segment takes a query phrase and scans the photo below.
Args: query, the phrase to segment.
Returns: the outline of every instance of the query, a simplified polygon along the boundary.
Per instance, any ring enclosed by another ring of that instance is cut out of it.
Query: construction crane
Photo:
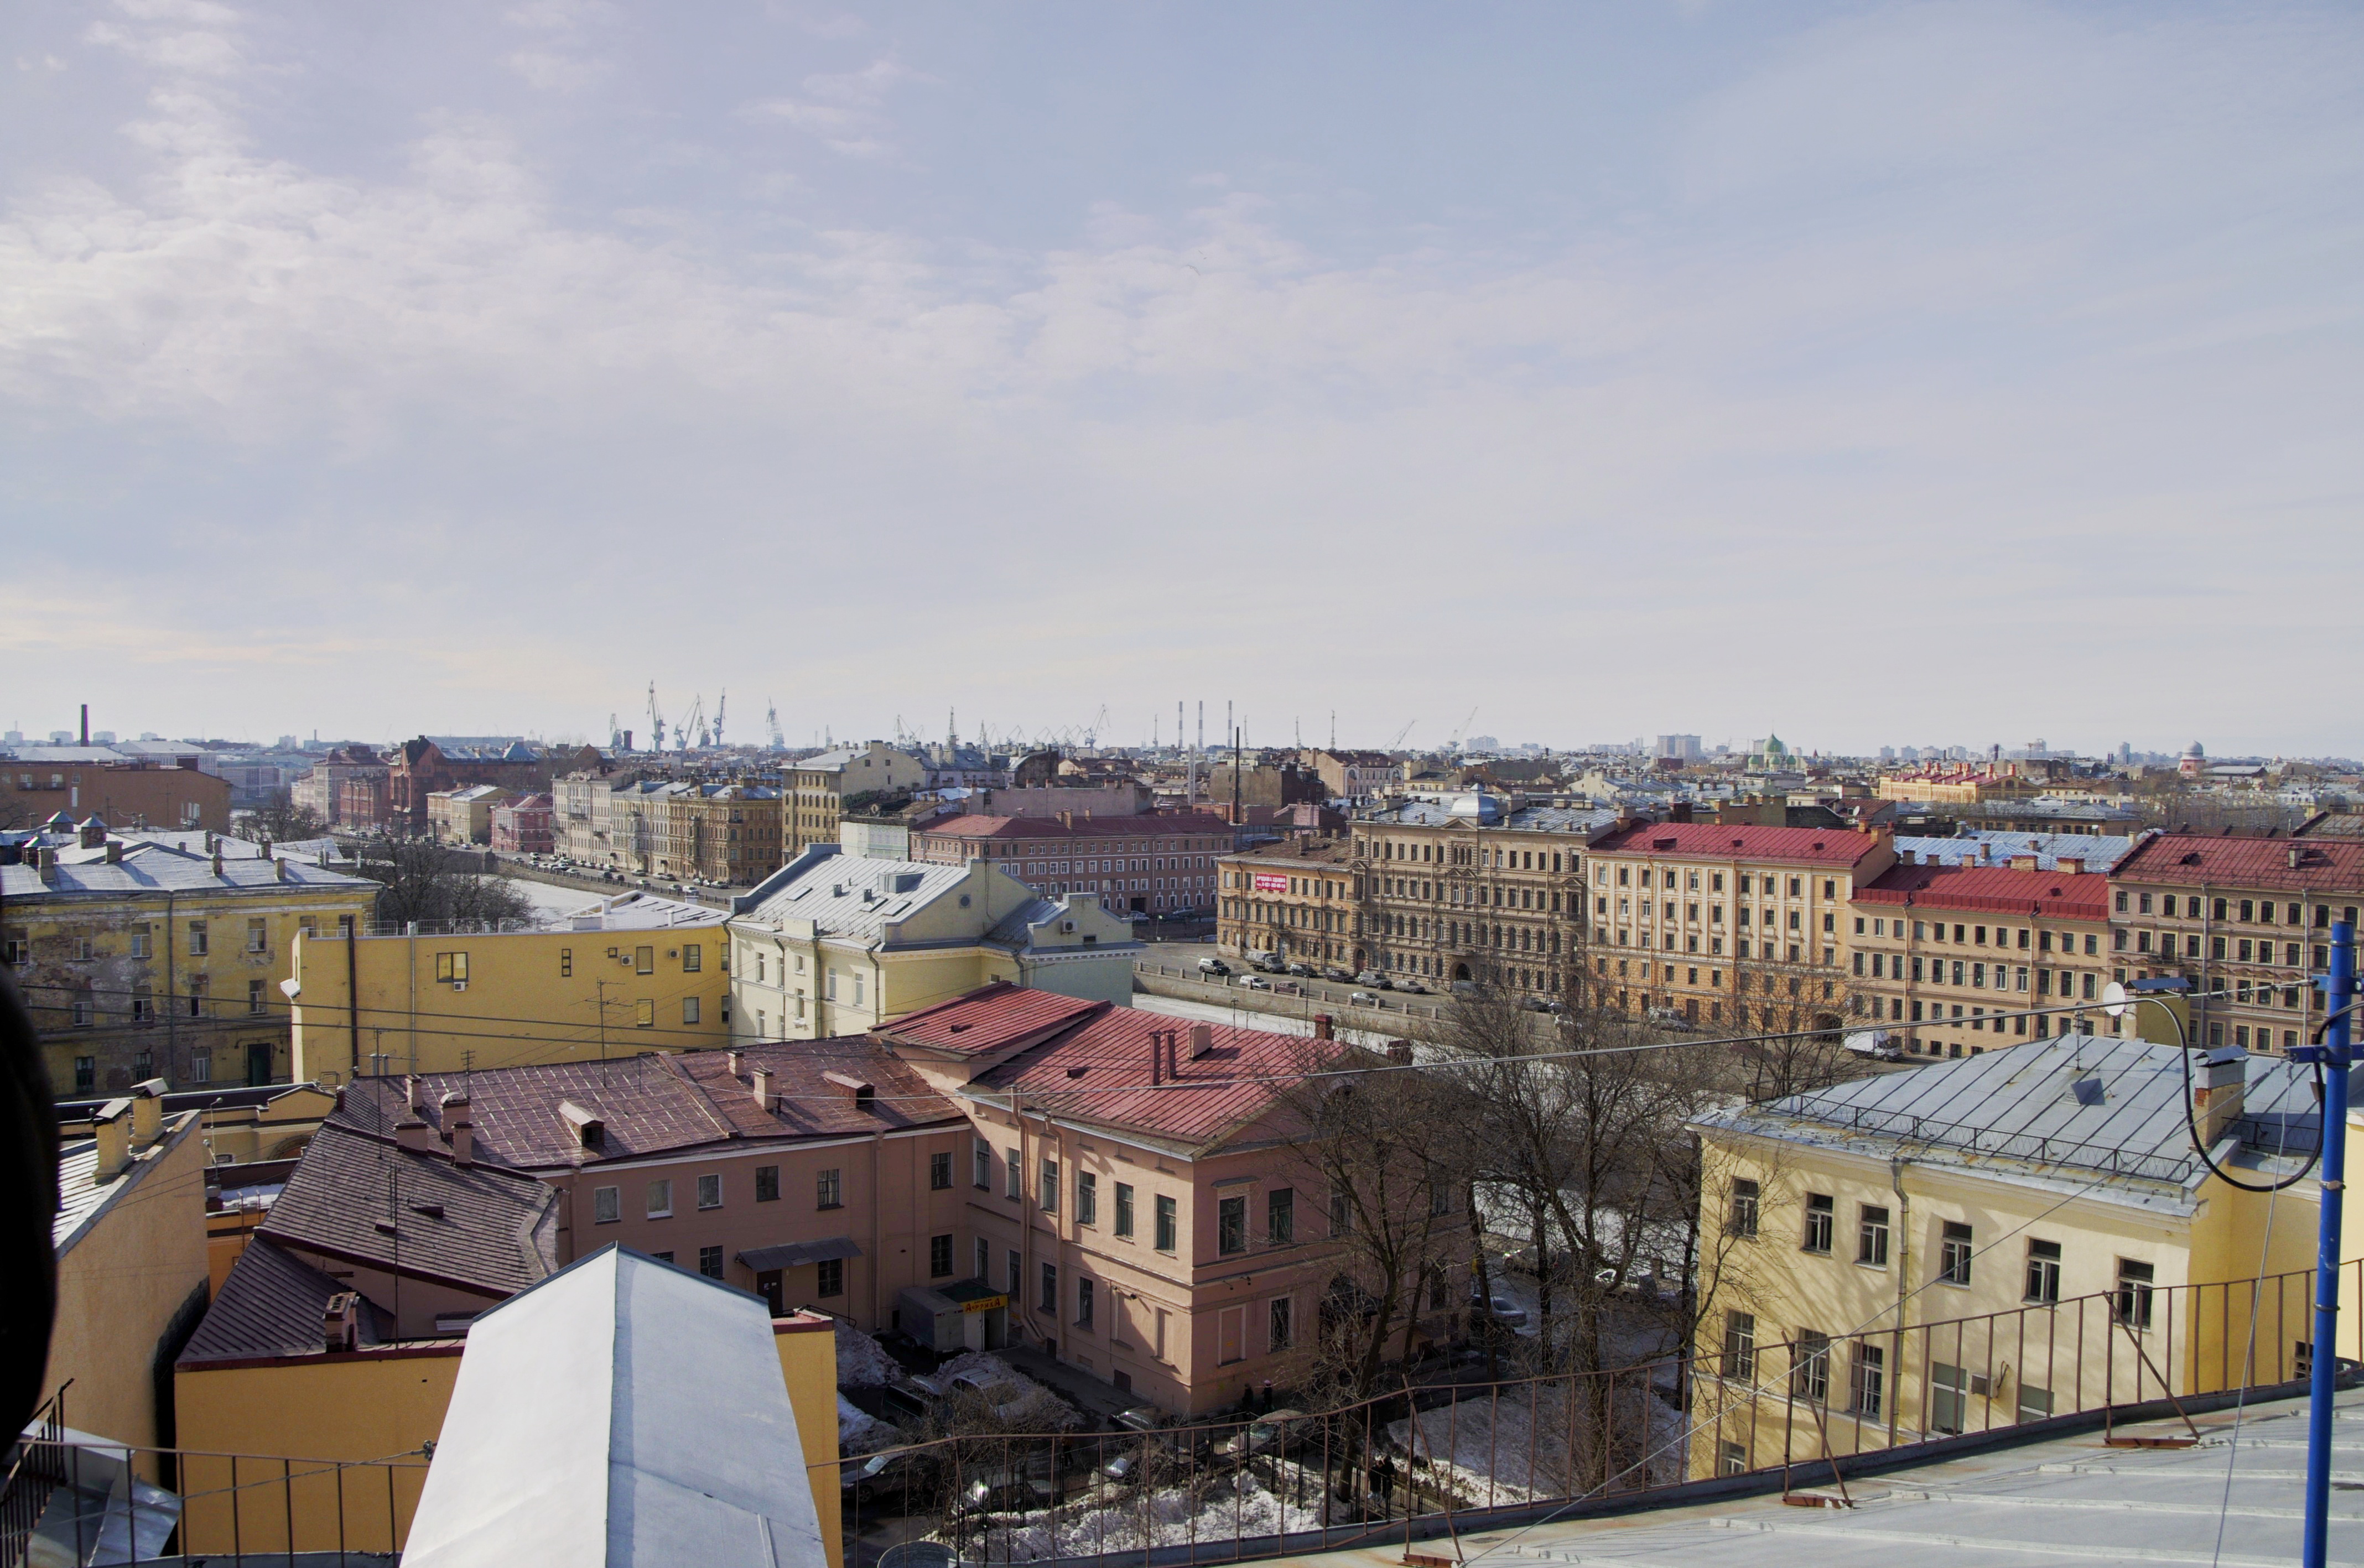
[[[1409,736],[1418,722],[1416,718],[1406,724],[1390,742],[1387,749],[1391,751],[1401,749]]]
[[[724,717],[727,702],[727,687],[719,693],[711,728],[711,740],[714,747],[720,748],[723,744],[723,732]]]
[[[666,732],[666,724],[659,705],[653,680],[649,684],[647,703],[651,722],[652,751],[661,752],[663,749],[663,744]]]
[[[707,732],[703,711],[702,695],[694,696],[692,708],[676,728],[677,748],[685,753],[692,749],[694,736],[697,747],[703,748],[707,742]]]
[[[772,751],[786,751],[784,737],[777,715],[775,703],[767,698],[767,709],[765,718]]]
[[[1478,710],[1478,705],[1473,705],[1472,708],[1455,731],[1448,743],[1448,751],[1458,752],[1461,748],[1463,738]]]

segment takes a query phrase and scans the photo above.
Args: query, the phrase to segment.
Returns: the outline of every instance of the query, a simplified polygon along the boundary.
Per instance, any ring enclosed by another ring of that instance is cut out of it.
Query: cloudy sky
[[[1236,702],[1252,740],[1432,740],[1456,728],[1561,744],[1673,730],[1828,749],[1942,741],[2364,754],[2353,692],[2364,547],[2364,15],[2352,6],[1055,5],[221,5],[204,0],[15,0],[0,21],[0,537],[14,568],[0,606],[0,721],[46,732],[85,699],[107,728],[232,735],[606,730],[729,687],[733,739],[756,740],[768,700],[792,740],[960,726],[1171,735],[1175,701]]]

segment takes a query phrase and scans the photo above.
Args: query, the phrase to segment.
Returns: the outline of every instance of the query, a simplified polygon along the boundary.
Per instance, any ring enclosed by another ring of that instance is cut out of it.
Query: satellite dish
[[[2129,994],[2122,983],[2112,981],[2104,987],[2102,998],[2103,1011],[2113,1018],[2123,1018],[2127,1012],[2131,1005]]]

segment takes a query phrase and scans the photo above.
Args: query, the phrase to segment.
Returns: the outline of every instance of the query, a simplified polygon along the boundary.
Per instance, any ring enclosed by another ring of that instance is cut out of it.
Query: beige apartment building
[[[2144,841],[2110,873],[2113,973],[2123,981],[2172,973],[2194,983],[2193,1020],[2202,1044],[2280,1053],[2307,1040],[2323,1019],[2322,999],[2308,977],[2327,966],[2329,928],[2338,920],[2354,921],[2364,900],[2364,843],[2326,839],[2293,840],[2158,833]]]
[[[1364,880],[1363,940],[1352,960],[1353,967],[1415,980],[1435,990],[1464,983],[1482,983],[1529,995],[1556,996],[1577,973],[1586,936],[1582,912],[1584,860],[1590,840],[1615,824],[1614,812],[1511,804],[1501,796],[1481,792],[1411,801],[1354,821],[1349,837],[1353,865]]]
[[[1632,1012],[1704,1024],[1792,1029],[1801,1016],[1835,1028],[1845,1017],[1849,929],[1856,889],[1878,878],[1897,862],[1891,835],[1882,831],[1669,822],[1621,827],[1592,840],[1588,856],[1592,984],[1604,1003]]]
[[[1894,866],[1854,893],[1849,936],[1849,1018],[1887,1029],[1908,1053],[1956,1057],[2069,1031],[2086,1012],[2098,1020],[2098,1001],[2112,974],[2109,883],[2069,860],[2052,871],[2036,870],[2037,856],[2028,853],[2003,866],[1907,863]],[[2075,1006],[2081,1012],[2046,1011]]]
[[[2214,1176],[2191,1146],[2178,1048],[2147,1040],[2056,1035],[2004,1051],[1941,1061],[1701,1118],[1701,1316],[1690,1469],[1694,1478],[2000,1428],[2146,1397],[2213,1391],[2238,1378],[2256,1301],[2257,1383],[2302,1376],[2309,1354],[2308,1279],[2319,1195],[2309,1178],[2279,1195],[2280,1223],[2265,1225],[2269,1198]],[[2237,1058],[2195,1074],[2201,1093],[2191,1110],[2219,1164],[2237,1163],[2247,1184],[2295,1173],[2314,1137],[2312,1082],[2288,1063]],[[2353,1322],[2343,1327],[2341,1354],[2353,1355]]]
[[[1221,858],[1216,937],[1219,951],[1251,962],[1260,956],[1331,967],[1361,970],[1364,877],[1348,842],[1339,840],[1293,839]]]
[[[926,785],[928,768],[924,760],[877,740],[860,746],[842,747],[798,760],[788,768],[785,791],[784,856],[791,858],[812,844],[839,842],[839,822],[850,799],[905,794]]]

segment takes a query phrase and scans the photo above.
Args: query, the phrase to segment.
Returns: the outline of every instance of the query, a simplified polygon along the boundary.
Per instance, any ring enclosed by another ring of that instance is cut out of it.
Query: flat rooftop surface
[[[2307,1401],[2285,1400],[2251,1406],[2236,1429],[2232,1410],[2194,1417],[2202,1439],[2186,1449],[2109,1448],[2100,1429],[1847,1481],[1855,1507],[1797,1507],[1776,1494],[1587,1520],[1480,1531],[1454,1541],[1442,1535],[1414,1544],[1421,1555],[1504,1568],[1538,1564],[1661,1564],[1675,1568],[1995,1568],[2098,1563],[2218,1564],[2222,1568],[2297,1568],[2301,1558]],[[2328,1555],[2334,1563],[2364,1563],[2364,1389],[2337,1399]],[[1376,1547],[1280,1560],[1355,1568],[1399,1568],[1404,1550],[1400,1536]],[[2119,1436],[2188,1437],[2180,1420],[2117,1427]]]

